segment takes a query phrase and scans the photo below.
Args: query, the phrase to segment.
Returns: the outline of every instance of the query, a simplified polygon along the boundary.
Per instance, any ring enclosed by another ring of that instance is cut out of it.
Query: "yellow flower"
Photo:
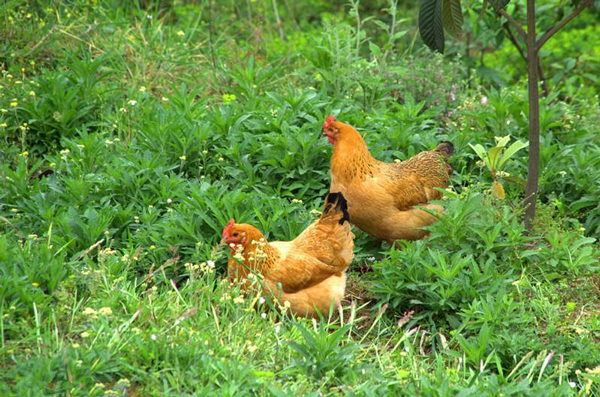
[[[0,112],[5,113],[9,112],[8,111],[7,109],[2,108],[1,110],[0,108]]]
[[[156,248],[156,246],[155,245],[151,245],[150,248],[150,250],[155,250]]]
[[[86,337],[87,339],[90,335],[89,332],[85,331],[81,333],[80,336],[85,339]]]
[[[33,66],[36,64],[35,61],[31,60],[30,62],[29,60],[29,63],[32,67]]]
[[[184,155],[183,155],[179,157],[180,160],[185,161],[186,160],[186,156]]]
[[[27,157],[29,155],[28,151],[24,151],[21,155],[24,157]]]
[[[234,298],[233,302],[237,304],[245,303],[244,302],[244,298],[241,296],[237,296],[239,297]]]
[[[56,167],[56,163],[55,162],[51,162],[53,163],[50,163],[50,167],[52,168]]]
[[[109,307],[104,307],[98,310],[101,315],[107,316],[112,315],[112,309]]]
[[[84,315],[94,316],[98,314],[97,313],[93,308],[87,307],[83,312]]]
[[[5,128],[9,125],[6,123],[2,123],[1,122],[0,127]]]
[[[29,94],[30,96],[34,96],[35,98],[36,95],[34,91],[30,91]]]
[[[162,99],[162,101],[166,102],[170,100],[168,98],[163,96],[161,99]]]
[[[179,36],[183,36],[186,34],[184,32],[180,30],[180,31],[177,32],[177,35]]]
[[[134,106],[138,103],[137,102],[136,100],[130,100],[128,101],[129,105]]]
[[[12,102],[10,102],[10,106],[12,107],[16,107],[18,106],[18,102],[14,101]]]
[[[146,91],[146,87],[145,86],[141,86],[139,89],[140,92],[144,92]]]
[[[81,346],[77,343],[73,343],[72,346],[74,348],[78,348]]]
[[[35,282],[34,282],[30,284],[32,285],[32,286],[36,288],[39,287],[39,283]]]

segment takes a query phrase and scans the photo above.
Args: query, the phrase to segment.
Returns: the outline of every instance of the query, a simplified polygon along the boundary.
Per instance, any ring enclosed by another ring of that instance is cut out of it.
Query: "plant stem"
[[[272,0],[272,4],[276,21],[278,27],[279,33],[281,40],[284,40],[285,38],[281,20],[280,19],[277,7],[276,0]]]
[[[529,156],[528,175],[525,196],[525,225],[528,231],[531,231],[535,217],[538,188],[540,132],[538,74],[539,54],[536,42],[535,0],[527,0],[527,29],[526,40],[527,44],[528,72],[529,114]]]

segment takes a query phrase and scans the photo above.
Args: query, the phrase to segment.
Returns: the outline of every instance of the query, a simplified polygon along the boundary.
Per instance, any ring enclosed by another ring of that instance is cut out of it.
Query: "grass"
[[[9,1],[0,26],[2,37],[0,110],[0,395],[275,395],[573,396],[596,395],[600,389],[599,234],[600,144],[597,129],[600,106],[597,96],[564,80],[542,104],[541,192],[536,230],[525,236],[520,217],[528,151],[518,151],[493,175],[468,144],[492,148],[500,135],[526,141],[527,111],[525,85],[499,86],[467,77],[466,62],[433,55],[422,49],[414,34],[414,10],[407,6],[375,9],[355,4],[344,10],[328,2],[274,2],[285,25],[282,41],[271,2],[128,3],[115,6],[110,2],[36,2],[27,5]],[[224,279],[228,254],[218,246],[221,230],[230,218],[254,224],[270,239],[292,239],[314,219],[329,185],[330,145],[319,136],[321,121],[330,113],[358,127],[375,157],[386,161],[401,160],[449,139],[456,147],[452,188],[444,193],[445,214],[426,240],[390,249],[357,230],[356,250],[342,312],[326,313],[320,321],[292,318],[261,298],[257,289],[245,294]],[[502,183],[506,198],[501,200],[492,193],[492,182]],[[494,67],[515,74],[515,64],[498,62]],[[569,35],[579,37],[576,25]]]

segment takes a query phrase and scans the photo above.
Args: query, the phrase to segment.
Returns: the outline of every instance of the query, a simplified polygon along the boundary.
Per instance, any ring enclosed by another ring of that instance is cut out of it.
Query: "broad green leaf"
[[[444,29],[451,35],[454,37],[460,36],[462,32],[463,17],[461,5],[459,0],[443,0],[442,13],[442,17]]]
[[[442,19],[442,0],[422,0],[420,9],[418,22],[420,35],[424,43],[431,49],[443,53],[444,51],[444,29]]]
[[[499,156],[503,149],[503,147],[499,147],[498,146],[490,148],[489,153],[489,160],[491,167],[492,170],[497,170],[498,168]]]
[[[394,34],[392,38],[393,42],[394,41],[406,35],[408,31],[409,30],[404,30],[394,33]]]
[[[369,48],[371,52],[372,56],[377,58],[380,57],[381,53],[381,49],[375,43],[371,42],[369,42]]]
[[[486,152],[484,148],[481,144],[477,144],[475,145],[469,144],[469,145],[476,153],[480,159],[484,162],[487,167],[491,170],[491,166],[490,161]]]
[[[505,163],[517,152],[522,149],[528,146],[528,142],[516,141],[510,146],[509,146],[503,154],[498,164],[498,168],[502,168]]]

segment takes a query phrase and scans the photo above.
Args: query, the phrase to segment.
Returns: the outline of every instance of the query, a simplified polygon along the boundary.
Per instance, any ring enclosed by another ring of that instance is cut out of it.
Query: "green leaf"
[[[442,19],[442,0],[422,0],[420,9],[418,22],[420,35],[424,43],[431,49],[443,53],[444,51],[444,29]]]
[[[444,29],[451,35],[454,37],[457,37],[461,35],[462,31],[463,18],[461,5],[459,0],[443,0],[442,13],[442,17]]]
[[[469,145],[476,153],[480,159],[484,162],[487,167],[491,170],[491,166],[490,161],[486,152],[484,148],[481,144],[477,144],[475,145],[469,144]]]
[[[489,153],[489,160],[491,167],[492,170],[498,170],[498,160],[503,148],[502,146],[498,146],[490,148]]]
[[[526,142],[519,141],[515,141],[511,146],[509,146],[503,154],[498,164],[498,168],[502,168],[505,163],[517,152],[522,149],[530,145]]]
[[[390,30],[389,29],[389,25],[383,22],[378,20],[374,20],[373,23],[374,23],[381,28],[386,31]]]
[[[381,53],[381,49],[375,43],[371,42],[369,42],[369,48],[371,52],[372,55],[377,58],[380,57]]]

